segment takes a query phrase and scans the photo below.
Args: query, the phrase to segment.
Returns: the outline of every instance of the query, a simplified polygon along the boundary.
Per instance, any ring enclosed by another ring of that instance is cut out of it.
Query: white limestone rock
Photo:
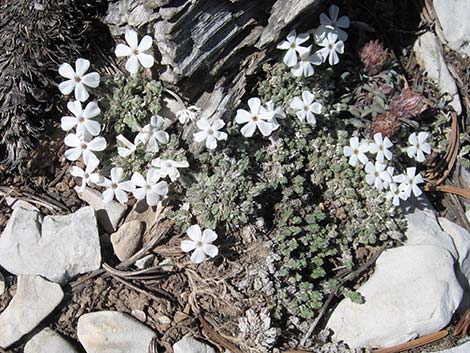
[[[143,223],[137,220],[135,220],[125,223],[114,233],[110,237],[113,248],[116,255],[121,261],[127,260],[139,250],[142,245],[142,235],[144,228]]]
[[[416,56],[417,63],[427,72],[429,78],[433,80],[437,85],[441,93],[446,93],[450,96],[451,100],[449,104],[460,115],[462,111],[457,85],[448,68],[444,59],[443,50],[441,43],[435,35],[431,32],[427,32],[418,37],[418,38],[414,45],[414,49]]]
[[[126,314],[112,311],[101,311],[82,315],[78,320],[77,333],[80,342],[88,353],[144,353],[148,352],[150,343],[156,335],[152,330],[137,320]]]
[[[3,295],[6,289],[6,284],[5,279],[1,272],[0,273],[0,296]]]
[[[47,328],[41,331],[32,338],[27,342],[24,348],[24,353],[78,353],[78,351],[65,339],[60,335],[51,329]]]
[[[182,339],[174,344],[173,347],[174,353],[215,353],[215,351],[212,347],[193,338],[194,337],[187,336]]]
[[[54,282],[64,283],[74,276],[98,269],[101,263],[100,245],[96,219],[94,210],[90,207],[85,207],[72,214],[61,216],[47,216],[43,218],[37,211],[27,209],[19,207],[14,210],[0,239],[0,265],[10,272],[17,275],[40,275]]]
[[[79,192],[79,187],[75,187],[75,192],[76,191],[79,198],[95,209],[97,218],[99,223],[108,234],[112,233],[116,231],[118,226],[119,222],[125,214],[127,210],[127,206],[120,203],[114,200],[108,203],[103,203],[99,192],[86,186],[83,192]]]
[[[334,331],[334,339],[346,342],[352,348],[369,347],[386,347],[402,343],[420,336],[432,333],[447,325],[461,302],[463,291],[454,272],[454,259],[451,253],[444,248],[432,245],[422,245],[414,246],[408,245],[402,247],[391,249],[383,253],[376,262],[376,270],[369,280],[357,290],[365,297],[365,304],[356,304],[347,299],[342,300],[332,314],[327,325]]]
[[[467,0],[434,0],[433,5],[445,38],[449,47],[463,55],[470,56],[470,23],[468,20],[468,16],[470,13],[470,2]]]
[[[0,347],[5,349],[17,341],[23,336],[32,330],[44,319],[51,313],[62,300],[64,295],[60,285],[48,281],[38,276],[19,276],[16,294],[7,307],[0,315]]]

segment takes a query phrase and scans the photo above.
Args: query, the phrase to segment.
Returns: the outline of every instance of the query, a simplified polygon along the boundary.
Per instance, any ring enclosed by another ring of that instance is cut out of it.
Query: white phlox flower
[[[156,158],[152,162],[152,166],[156,168],[162,178],[169,177],[172,182],[176,181],[180,177],[180,173],[178,168],[185,168],[189,167],[189,163],[186,161],[178,161],[167,159]]]
[[[136,145],[134,144],[121,134],[117,136],[116,135],[116,140],[121,144],[117,146],[118,153],[120,156],[125,158],[130,156],[134,154],[136,150]]]
[[[218,140],[226,140],[228,136],[225,132],[220,131],[225,125],[224,121],[220,119],[216,119],[212,124],[205,118],[203,118],[197,121],[197,127],[202,130],[193,134],[195,142],[201,142],[205,141],[205,144],[207,148],[212,150],[216,148]]]
[[[137,32],[128,28],[125,33],[125,38],[128,45],[122,44],[117,44],[115,51],[115,55],[118,57],[129,57],[126,62],[125,67],[131,74],[137,73],[139,68],[139,63],[145,68],[149,68],[153,66],[154,62],[154,57],[146,52],[151,49],[152,43],[152,38],[148,35],[143,37],[139,44]]]
[[[424,179],[422,177],[420,173],[416,174],[416,167],[407,168],[406,174],[402,174],[398,176],[396,176],[395,180],[401,182],[399,188],[405,193],[407,197],[410,197],[412,192],[416,198],[421,195],[423,191],[419,188],[418,184],[424,183]]]
[[[335,5],[331,5],[329,9],[329,16],[324,13],[320,13],[320,21],[321,25],[331,29],[335,31],[338,35],[338,39],[343,42],[347,40],[348,34],[340,28],[349,28],[350,24],[350,19],[346,16],[342,16],[338,18],[339,12],[339,7]]]
[[[387,166],[379,161],[376,161],[375,164],[370,161],[365,165],[366,178],[366,182],[370,185],[372,185],[379,190],[382,190],[384,187],[384,181],[388,183],[392,182],[391,178],[387,170],[386,171]]]
[[[156,206],[160,200],[168,194],[168,183],[165,181],[160,181],[160,175],[157,169],[151,168],[147,171],[145,179],[139,172],[135,172],[132,176],[131,180],[134,185],[133,196],[138,200],[145,199],[148,206]]]
[[[324,48],[318,50],[316,53],[320,55],[324,63],[328,59],[329,64],[333,66],[339,63],[339,58],[338,53],[343,55],[344,51],[344,43],[338,40],[338,34],[331,32],[325,35],[319,42],[318,45]]]
[[[305,33],[301,33],[297,35],[296,31],[292,30],[288,35],[286,40],[280,43],[276,48],[283,50],[287,50],[287,51],[282,61],[289,67],[294,67],[298,61],[297,54],[302,55],[309,52],[311,50],[307,47],[301,46],[301,44],[305,43],[309,39],[309,35]]]
[[[273,100],[271,100],[266,103],[266,110],[273,116],[271,120],[271,122],[273,125],[273,130],[277,130],[278,129],[280,125],[278,121],[278,119],[284,119],[286,118],[286,114],[282,108],[282,106],[276,106]]]
[[[89,160],[84,170],[81,168],[73,165],[69,173],[73,176],[81,179],[81,182],[79,190],[80,192],[84,192],[85,187],[91,183],[99,183],[101,179],[99,174],[94,172],[98,166],[100,162],[97,158]]]
[[[417,136],[416,133],[413,133],[409,136],[408,141],[410,145],[407,149],[407,153],[410,158],[414,158],[418,162],[424,162],[426,158],[424,154],[431,154],[432,150],[430,144],[426,142],[426,141],[429,136],[428,132],[419,132]]]
[[[404,191],[400,189],[397,185],[398,184],[391,182],[388,187],[389,189],[386,194],[386,198],[390,200],[392,200],[393,205],[398,206],[399,206],[400,202],[400,200],[404,200],[404,201],[408,199],[408,197]]]
[[[117,201],[123,204],[128,201],[128,192],[132,192],[134,189],[134,184],[130,181],[123,181],[124,172],[122,168],[115,167],[110,170],[110,179],[105,178],[96,185],[105,187],[106,189],[102,194],[102,199],[104,203],[110,203],[115,197]]]
[[[177,111],[175,114],[181,124],[185,124],[189,121],[195,121],[197,118],[200,112],[200,108],[196,106],[191,106],[187,108]]]
[[[187,234],[191,240],[183,240],[181,243],[181,247],[182,251],[187,252],[193,252],[191,256],[191,261],[196,264],[204,262],[208,256],[212,258],[216,257],[218,254],[218,248],[212,244],[217,238],[217,234],[211,229],[206,229],[202,232],[199,225],[191,225],[187,230]]]
[[[290,107],[296,111],[297,116],[302,122],[307,121],[308,123],[313,125],[316,124],[316,119],[315,114],[320,114],[323,106],[319,103],[314,101],[314,96],[310,91],[305,91],[302,93],[302,97],[294,97],[290,103]]]
[[[383,184],[384,188],[388,188],[390,184],[394,183],[395,176],[394,175],[395,170],[394,167],[390,166],[389,165],[386,169],[386,173],[388,173],[389,177],[383,178]]]
[[[343,146],[343,152],[346,157],[350,157],[348,163],[353,167],[357,166],[359,160],[364,166],[369,160],[366,154],[369,150],[369,146],[367,142],[360,142],[358,137],[351,137],[350,140],[350,146]]]
[[[375,154],[376,154],[376,159],[381,162],[383,163],[385,157],[387,160],[391,160],[393,155],[391,151],[388,150],[394,145],[386,135],[385,139],[380,132],[379,132],[373,135],[374,142],[370,143],[369,146],[369,152]]]
[[[95,102],[89,102],[83,111],[81,101],[74,101],[68,102],[67,107],[74,116],[65,116],[61,118],[61,127],[64,131],[68,131],[76,127],[77,134],[81,135],[87,133],[92,136],[96,136],[100,134],[101,127],[100,123],[93,118],[97,117],[100,113],[100,109]]]
[[[272,121],[273,115],[274,117],[274,112],[270,112],[262,106],[261,101],[258,97],[248,99],[248,105],[250,109],[250,112],[244,109],[238,109],[235,120],[237,124],[245,124],[241,129],[242,135],[246,137],[252,137],[257,129],[258,128],[262,135],[266,137],[270,135],[274,129]]]
[[[159,148],[159,143],[163,144],[167,144],[169,141],[169,134],[162,129],[164,122],[163,118],[157,115],[158,116],[152,116],[151,119],[150,124],[145,125],[136,136],[134,140],[134,144],[136,145],[142,144],[146,145],[146,152],[158,152]]]
[[[59,84],[59,89],[62,94],[68,95],[74,90],[75,99],[84,102],[90,97],[86,87],[97,88],[100,81],[100,76],[97,72],[93,72],[86,74],[90,66],[90,61],[80,58],[75,61],[75,71],[70,64],[66,63],[59,65],[59,74],[63,77],[69,79]]]
[[[105,138],[100,136],[94,138],[90,140],[83,136],[75,134],[70,134],[65,137],[64,142],[67,146],[72,147],[65,151],[65,158],[72,161],[77,161],[83,154],[83,159],[86,165],[92,158],[97,159],[95,152],[103,151],[107,146]]]
[[[314,69],[313,65],[317,66],[322,64],[323,58],[319,54],[315,53],[312,54],[311,51],[312,46],[308,46],[308,51],[300,55],[300,59],[295,66],[292,67],[291,71],[294,76],[299,77],[311,77],[314,73]]]

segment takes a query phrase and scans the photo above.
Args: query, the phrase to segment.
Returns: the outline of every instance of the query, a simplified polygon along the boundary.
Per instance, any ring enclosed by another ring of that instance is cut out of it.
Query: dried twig
[[[459,128],[457,116],[456,112],[451,112],[451,131],[449,141],[449,146],[447,151],[443,158],[430,170],[426,171],[426,178],[431,182],[428,184],[438,185],[442,184],[442,182],[446,180],[453,168],[457,159],[459,148]],[[440,176],[439,180],[437,178]]]
[[[331,302],[336,295],[338,291],[345,283],[354,279],[375,263],[377,259],[386,248],[388,244],[383,244],[376,252],[366,263],[356,270],[348,273],[344,275],[336,287],[332,291],[329,295],[327,299],[324,303],[318,315],[301,341],[299,346],[304,346],[306,342],[312,334],[318,324],[326,312]]]
[[[107,272],[111,277],[119,282],[132,289],[138,292],[147,296],[152,299],[157,301],[162,298],[167,300],[173,303],[177,303],[177,302],[176,298],[166,291],[163,290],[158,288],[154,288],[154,289],[160,296],[160,297],[147,290],[145,290],[131,283],[127,280],[118,276],[115,275],[109,272]]]
[[[0,196],[7,197],[11,196],[16,199],[21,200],[38,205],[38,206],[42,206],[50,210],[55,213],[66,211],[70,210],[64,205],[55,200],[46,199],[45,197],[40,197],[36,196],[24,191],[19,191],[12,187],[4,186],[0,186]]]
[[[453,336],[461,335],[463,337],[467,335],[469,326],[470,326],[470,309],[468,309],[460,319],[458,323],[453,332]]]
[[[210,324],[206,321],[202,315],[198,315],[200,316],[198,318],[205,332],[210,340],[218,344],[224,348],[225,349],[233,353],[243,353],[237,346],[228,340],[224,338],[214,330]]]
[[[423,346],[430,343],[437,341],[447,336],[449,331],[444,330],[428,335],[424,336],[406,343],[387,348],[380,349],[372,351],[374,353],[397,353]]]

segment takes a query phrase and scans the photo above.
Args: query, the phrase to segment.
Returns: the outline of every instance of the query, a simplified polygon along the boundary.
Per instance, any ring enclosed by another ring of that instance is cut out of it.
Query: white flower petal
[[[78,160],[82,154],[82,149],[78,147],[74,147],[76,148],[73,148],[66,150],[64,154],[65,158],[69,160],[74,161]]]
[[[117,183],[118,183],[122,180],[123,174],[124,172],[122,168],[118,167],[115,167],[110,170],[110,175],[112,182]]]
[[[273,124],[262,120],[258,120],[256,124],[258,127],[258,128],[263,136],[270,136],[273,130]]]
[[[202,236],[202,240],[201,241],[206,244],[214,242],[217,238],[218,237],[216,233],[213,230],[209,229],[205,229]]]
[[[115,194],[113,189],[111,188],[110,188],[106,190],[102,193],[102,199],[103,203],[107,203],[111,202],[114,198]]]
[[[131,74],[135,74],[138,72],[139,66],[139,61],[137,57],[138,56],[133,55],[131,56],[130,56],[125,65],[126,70],[130,72]]]
[[[213,135],[209,135],[206,140],[206,147],[211,150],[216,149],[217,145],[217,140]]]
[[[136,56],[143,67],[148,68],[152,67],[154,64],[154,59],[152,55],[147,54],[143,53],[140,53]]]
[[[200,227],[198,227],[200,226],[196,224],[194,225],[189,226],[186,232],[190,239],[196,242],[200,242],[202,238],[202,232]]]
[[[70,79],[68,80],[72,80],[75,78],[76,74],[74,70],[71,65],[67,63],[64,63],[59,66],[59,74],[63,77]]]
[[[72,166],[71,171],[70,169],[70,174],[75,177],[78,177],[83,178],[85,173],[86,172],[82,169],[76,166]]]
[[[82,102],[86,101],[89,97],[89,94],[84,85],[82,82],[77,82],[75,85],[74,91],[75,97],[78,100]]]
[[[88,148],[93,151],[102,151],[105,149],[106,149],[107,144],[105,138],[100,136],[98,136],[88,143]]]
[[[205,140],[208,136],[208,133],[205,131],[200,131],[193,134],[193,137],[196,142],[201,142]]]
[[[181,243],[181,250],[184,252],[189,252],[193,251],[197,247],[195,242],[193,241],[187,240],[183,240]]]
[[[81,77],[86,73],[90,66],[90,61],[82,58],[80,58],[76,60],[75,65],[75,72],[78,77]]]
[[[191,261],[195,264],[203,263],[206,258],[205,252],[200,248],[196,248],[192,254],[191,257]]]
[[[138,47],[138,36],[136,31],[129,29],[127,29],[125,33],[125,37],[126,41],[132,49],[137,49]]]
[[[206,255],[207,255],[213,258],[217,256],[219,252],[218,248],[214,245],[210,244],[204,244],[202,247],[202,249]]]
[[[78,123],[77,118],[69,116],[65,116],[61,118],[61,127],[64,131],[68,131],[74,128],[77,124]]]
[[[115,53],[116,57],[120,57],[131,56],[133,52],[133,50],[128,46],[124,44],[119,44],[116,46]]]
[[[252,137],[254,133],[256,130],[256,123],[252,121],[250,122],[249,122],[241,128],[241,134],[245,137]]]
[[[84,84],[89,87],[94,88],[98,87],[100,82],[100,76],[97,72],[93,72],[83,76],[81,80],[83,83]]]
[[[145,51],[150,49],[152,45],[152,37],[148,36],[150,35],[145,35],[141,40],[141,41],[137,48],[139,52]]]
[[[236,116],[235,121],[237,124],[241,124],[246,123],[252,120],[253,116],[251,113],[243,109],[238,109],[237,112]]]
[[[126,192],[122,189],[121,188],[117,188],[115,191],[115,196],[118,201],[122,204],[125,204],[128,200],[128,196]]]
[[[65,95],[69,95],[74,89],[76,84],[75,80],[66,80],[68,81],[61,82],[58,87],[60,92]]]
[[[145,187],[147,184],[146,180],[142,175],[142,174],[138,172],[134,172],[131,178],[131,181],[137,186],[141,187]]]

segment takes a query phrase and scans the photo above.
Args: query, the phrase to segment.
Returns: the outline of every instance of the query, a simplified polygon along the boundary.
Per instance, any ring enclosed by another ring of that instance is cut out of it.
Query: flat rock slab
[[[470,56],[470,23],[468,20],[468,16],[470,13],[470,2],[467,0],[434,0],[433,5],[440,24],[442,28],[444,36],[447,41],[447,46],[463,55]]]
[[[48,328],[41,331],[26,343],[24,350],[24,353],[80,353],[72,345],[59,334],[52,330]]]
[[[208,345],[188,336],[175,343],[173,346],[174,353],[215,353],[214,349]]]
[[[418,37],[418,38],[414,45],[414,49],[416,56],[417,63],[427,72],[429,78],[436,83],[441,93],[447,93],[451,98],[449,105],[453,107],[456,112],[460,115],[462,111],[457,85],[448,68],[444,58],[442,45],[436,36],[431,32],[427,32]]]
[[[127,211],[127,206],[115,201],[114,200],[108,203],[103,203],[99,192],[86,186],[83,192],[79,192],[79,187],[75,187],[75,191],[76,191],[79,198],[95,209],[97,218],[99,223],[103,228],[106,232],[110,234],[116,231],[118,226],[119,222]]]
[[[14,210],[0,239],[0,265],[10,272],[17,275],[40,275],[54,282],[63,283],[76,275],[99,269],[101,262],[100,244],[95,211],[90,207],[85,207],[72,214],[61,216],[47,216],[43,218],[39,212],[19,207]]]
[[[152,339],[156,336],[155,332],[137,320],[123,313],[112,311],[101,311],[82,315],[78,320],[77,333],[80,342],[88,353],[145,353],[149,351],[149,346]]]
[[[463,291],[454,272],[454,258],[447,250],[441,247],[430,245],[411,246],[411,245],[388,250],[377,259],[375,272],[367,282],[357,290],[365,297],[365,304],[357,304],[348,299],[343,299],[332,314],[327,326],[334,331],[334,340],[343,341],[353,348],[370,347],[387,347],[402,343],[418,337],[438,331],[448,323],[459,306],[463,295]]]
[[[38,276],[18,276],[18,285],[16,293],[6,309],[0,315],[0,347],[5,349],[17,341],[24,335],[28,333],[32,330],[45,318],[51,313],[62,300],[64,295],[62,290],[59,284],[50,282]]]

